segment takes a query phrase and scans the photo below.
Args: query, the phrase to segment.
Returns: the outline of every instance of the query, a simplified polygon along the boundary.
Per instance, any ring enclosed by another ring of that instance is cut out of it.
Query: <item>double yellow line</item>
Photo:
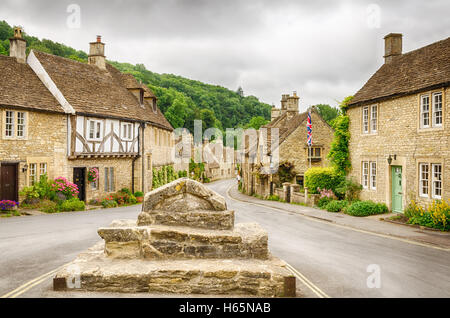
[[[314,293],[317,297],[322,298],[332,298],[324,292],[318,287],[309,280],[302,274],[297,270],[289,264],[285,262],[286,263],[286,267],[289,271],[293,273],[294,276],[298,279]]]
[[[52,276],[58,271],[68,264],[66,264],[57,268],[38,277],[20,286],[14,290],[4,295],[0,296],[0,298],[15,298],[21,295],[29,290],[34,287],[40,284]]]

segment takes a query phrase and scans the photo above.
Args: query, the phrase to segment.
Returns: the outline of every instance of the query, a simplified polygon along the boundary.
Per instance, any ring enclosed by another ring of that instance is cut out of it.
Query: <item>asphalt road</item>
[[[313,285],[312,289],[300,282],[299,286],[305,296],[317,297],[317,290],[331,297],[450,297],[450,252],[416,245],[394,239],[359,232],[336,226],[330,223],[315,221],[294,213],[281,211],[236,201],[227,196],[227,190],[236,181],[226,180],[213,183],[208,186],[227,198],[228,208],[236,211],[236,223],[249,222],[258,222],[269,232],[269,246],[272,254],[286,261],[291,265]],[[0,219],[0,296],[5,295],[20,286],[74,259],[76,255],[99,241],[96,231],[98,227],[107,225],[114,219],[135,219],[141,206],[134,206],[125,208],[35,216]],[[54,296],[51,292],[51,275],[44,279],[28,285],[29,289],[22,288],[18,297],[31,297]],[[379,288],[368,288],[367,281],[372,272],[368,272],[368,267],[379,269]]]

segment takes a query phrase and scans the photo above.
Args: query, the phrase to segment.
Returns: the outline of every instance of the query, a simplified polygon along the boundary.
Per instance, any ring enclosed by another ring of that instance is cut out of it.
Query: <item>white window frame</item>
[[[16,137],[19,138],[26,138],[26,113],[24,112],[16,112]],[[21,134],[18,133],[21,132]]]
[[[377,180],[376,181],[377,171],[377,163],[375,162],[370,162],[370,187],[372,190],[376,190]]]
[[[131,123],[122,123],[121,126],[121,137],[123,140],[127,140],[129,141],[133,140],[133,124]]]
[[[361,175],[362,179],[362,182],[361,182],[364,189],[368,189],[369,185],[369,162],[367,161],[363,161],[362,164],[362,171]]]
[[[437,127],[441,127],[442,126],[443,118],[443,109],[442,92],[436,92],[432,94],[432,112],[433,122],[433,126]],[[440,122],[438,124],[437,121],[438,116],[440,118]],[[436,101],[436,98],[438,98],[438,101]],[[439,116],[436,115],[439,113]]]
[[[443,186],[442,181],[443,180],[442,175],[442,164],[431,164],[431,174],[432,178],[431,183],[432,187],[431,192],[432,198],[437,199],[441,199],[442,197],[442,190]],[[435,195],[436,189],[440,189],[440,195]],[[436,174],[436,168],[438,168],[439,167],[438,177]],[[437,184],[439,184],[439,187],[437,187]]]
[[[429,128],[430,126],[430,97],[427,93],[427,95],[421,95],[420,98],[420,124],[421,128]],[[426,114],[427,116],[427,118],[428,124],[424,124],[425,116]],[[424,106],[427,105],[427,109],[428,110],[424,111]],[[425,105],[424,101],[426,98],[427,102]]]
[[[90,141],[101,141],[103,138],[103,121],[99,120],[89,119],[87,122],[87,134],[86,139]],[[91,122],[94,126],[92,127],[95,129],[91,130],[91,124]],[[91,131],[93,132],[93,137],[91,137]]]
[[[430,171],[428,163],[419,163],[419,196],[422,197],[429,198]],[[424,167],[426,167],[426,173],[424,170]],[[426,178],[424,178],[424,177],[425,172],[426,174]],[[426,186],[424,186],[424,182],[426,182]],[[424,191],[426,188],[426,194]]]
[[[362,109],[362,130],[364,134],[368,134],[369,132],[369,106],[364,106]]]
[[[47,174],[47,164],[48,163],[42,162],[40,163],[39,164],[39,179],[45,174]]]
[[[371,106],[370,117],[370,128],[372,133],[376,133],[377,132],[378,116],[378,105],[373,105]],[[374,111],[375,109],[375,113]]]
[[[29,182],[29,186],[31,186],[37,182],[37,163],[29,163],[29,174],[28,178]]]
[[[15,134],[15,113],[14,111],[6,110],[5,113],[5,128],[4,130],[5,138],[14,138]]]

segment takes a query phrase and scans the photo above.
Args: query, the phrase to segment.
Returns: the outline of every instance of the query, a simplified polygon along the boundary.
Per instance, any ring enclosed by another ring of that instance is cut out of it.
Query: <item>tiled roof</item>
[[[15,57],[11,57],[0,55],[0,70],[1,74],[0,79],[0,105],[14,106],[28,108],[34,108],[39,110],[64,113],[63,109],[58,102],[48,90],[30,67],[24,63],[18,63]]]
[[[450,37],[421,48],[404,54],[395,58],[392,62],[382,65],[378,70],[355,95],[349,105],[354,106],[361,104],[414,93],[419,91],[441,86],[448,86],[450,83]]]
[[[107,70],[102,70],[96,66],[45,53],[34,51],[35,55],[58,88],[77,113],[107,116],[126,119],[145,121],[153,123],[169,130],[173,129],[159,109],[153,110],[152,106],[146,101],[142,106],[138,100],[127,88],[141,88],[141,84],[138,83],[131,74],[123,74],[111,65],[107,63]]]

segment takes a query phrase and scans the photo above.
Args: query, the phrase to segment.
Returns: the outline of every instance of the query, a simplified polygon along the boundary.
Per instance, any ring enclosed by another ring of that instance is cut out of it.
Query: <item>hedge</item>
[[[372,201],[356,201],[349,206],[343,209],[343,212],[350,215],[355,216],[367,216],[371,215],[382,214],[388,212],[388,209],[386,205],[382,203],[376,203]]]
[[[319,193],[317,189],[330,189],[334,192],[339,185],[345,180],[345,177],[338,173],[336,171],[334,168],[328,167],[323,168],[319,167],[315,167],[308,169],[305,173],[305,185],[310,193],[315,194]]]

